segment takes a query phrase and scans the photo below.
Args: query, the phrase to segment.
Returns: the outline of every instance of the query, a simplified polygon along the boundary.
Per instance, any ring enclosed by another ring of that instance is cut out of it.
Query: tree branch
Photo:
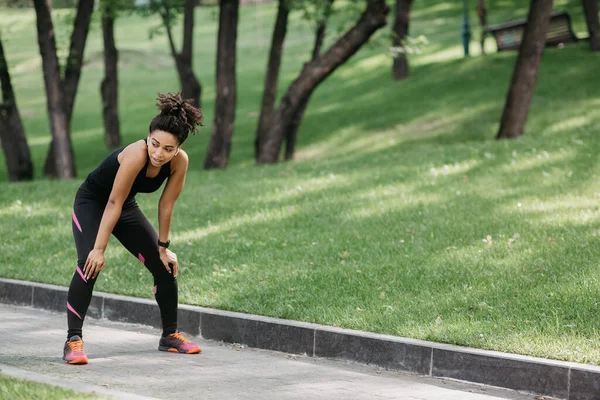
[[[71,37],[70,49],[65,69],[65,74],[62,80],[66,115],[68,120],[70,121],[82,67],[85,46],[94,5],[94,0],[79,0],[73,31]]]
[[[170,22],[170,12],[169,5],[166,0],[162,0],[161,5],[162,3],[165,12],[161,11],[160,14],[167,32],[168,40],[172,55],[176,60],[179,56],[176,50],[171,29]]]

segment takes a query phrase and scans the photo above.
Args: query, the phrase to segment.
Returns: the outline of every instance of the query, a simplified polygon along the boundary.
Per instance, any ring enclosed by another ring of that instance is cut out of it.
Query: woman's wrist
[[[162,248],[167,249],[168,248],[170,244],[170,240],[163,241],[159,238],[157,242],[159,248]]]

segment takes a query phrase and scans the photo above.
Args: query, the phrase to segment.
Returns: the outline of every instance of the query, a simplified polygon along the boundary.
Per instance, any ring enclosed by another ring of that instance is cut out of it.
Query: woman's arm
[[[185,180],[189,161],[187,153],[182,150],[180,150],[178,155],[174,157],[171,163],[171,174],[159,201],[158,211],[159,233],[159,240],[165,242],[169,239],[169,235],[173,211],[175,203],[184,187]],[[159,251],[161,259],[165,265],[165,268],[171,272],[171,269],[168,264],[173,264],[173,276],[177,276],[178,263],[175,255],[163,247],[159,247]],[[168,253],[172,255],[170,258]]]
[[[111,234],[121,214],[123,204],[127,196],[130,191],[136,176],[144,166],[147,157],[145,147],[140,143],[136,143],[129,146],[119,155],[120,163],[109,198],[102,217],[93,250],[89,254],[83,271],[86,279],[95,278],[105,265],[104,252],[106,248]]]

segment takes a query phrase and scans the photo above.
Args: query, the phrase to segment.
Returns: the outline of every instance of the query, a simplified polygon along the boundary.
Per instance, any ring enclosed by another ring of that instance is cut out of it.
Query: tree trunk
[[[272,36],[272,39],[263,92],[262,102],[255,142],[255,158],[258,159],[260,149],[266,138],[267,133],[273,119],[277,85],[281,62],[283,51],[283,45],[287,31],[287,26],[289,11],[287,4],[287,0],[279,0],[279,6],[275,25]]]
[[[355,26],[348,31],[324,54],[313,61],[305,65],[299,76],[287,90],[276,113],[268,135],[268,139],[261,148],[258,163],[274,163],[278,161],[281,145],[286,131],[290,126],[302,103],[306,100],[319,84],[335,71],[338,67],[344,63],[370,38],[373,33],[386,24],[386,17],[389,10],[384,0],[368,0],[367,8]]]
[[[396,0],[396,8],[395,19],[393,29],[393,46],[397,47],[402,45],[408,33],[409,27],[411,7],[413,0]],[[409,73],[407,57],[405,53],[401,53],[396,57],[394,58],[392,71],[393,79],[396,80],[401,80],[407,77]]]
[[[67,124],[66,132],[70,154],[72,175],[76,175],[74,160],[70,136],[70,124],[83,62],[84,51],[94,6],[94,0],[79,0],[74,26],[71,37],[70,48],[65,69],[64,78],[59,82],[61,102],[63,103],[64,112],[66,116]],[[55,157],[60,150],[56,149],[56,139],[53,135],[49,150],[44,167],[44,175],[51,177],[61,177],[56,169],[58,164]],[[54,54],[56,54],[56,48],[51,17],[49,14],[48,19],[54,46]],[[43,0],[35,0],[39,3],[43,3]]]
[[[183,99],[193,99],[194,105],[201,106],[201,94],[202,88],[193,70],[191,58],[187,59],[178,54],[176,57],[176,63]]]
[[[83,63],[84,52],[92,14],[94,9],[94,0],[79,0],[75,21],[71,37],[69,54],[67,59],[63,81],[63,87],[65,99],[65,111],[67,115],[68,121],[71,121],[75,100]]]
[[[115,45],[114,32],[114,9],[112,4],[108,4],[102,16],[102,25],[104,45],[104,57],[105,77],[101,84],[101,93],[103,105],[103,118],[105,130],[105,144],[108,148],[113,149],[119,147],[121,143],[120,127],[118,109],[118,51]]]
[[[600,25],[598,15],[598,6],[596,0],[582,0],[585,15],[589,34],[589,39],[591,51],[600,51]]]
[[[267,72],[265,78],[265,85],[263,91],[263,96],[258,123],[256,130],[256,138],[254,141],[254,156],[257,161],[260,149],[265,140],[275,112],[275,97],[277,93],[277,81],[279,78],[279,71],[281,64],[281,58],[283,54],[283,45],[287,31],[287,24],[289,12],[287,4],[287,0],[279,0],[279,6],[277,10],[277,16],[275,20],[275,26],[271,40],[271,49],[269,53],[269,61],[267,65]]]
[[[488,29],[487,20],[487,12],[485,4],[485,0],[480,0],[477,8],[477,12],[482,30],[481,33],[481,38],[480,42],[481,50],[482,54],[486,54],[485,49],[485,41],[487,34],[487,27]]]
[[[302,102],[296,115],[293,119],[290,127],[286,133],[285,160],[288,161],[293,160],[295,149],[298,131],[302,121],[312,93]],[[328,0],[323,17],[318,23],[315,34],[315,41],[312,53],[311,60],[312,61],[316,60],[320,55],[325,36],[327,24],[327,20],[331,11],[332,5],[334,0]]]
[[[2,42],[0,37],[0,79],[3,101],[0,105],[0,139],[5,156],[9,181],[33,180],[33,166],[30,151],[26,139],[24,130],[18,109],[11,81],[7,62],[4,53]]]
[[[60,74],[53,26],[50,13],[50,9],[46,0],[33,0],[37,17],[36,25],[37,25],[38,40],[42,62],[47,101],[47,107],[53,141],[50,147],[52,157],[48,156],[45,171],[45,175],[61,178],[71,178],[75,176],[75,169],[72,148],[69,133],[69,121],[67,116]],[[50,157],[53,162],[49,164]]]
[[[183,99],[192,99],[195,105],[200,107],[201,103],[201,85],[193,71],[193,40],[195,0],[185,0],[184,10],[183,41],[182,50],[179,54],[175,47],[171,28],[170,3],[166,0],[162,0],[163,10],[161,14],[166,31],[172,56],[175,62],[182,93]]]
[[[182,95],[184,99],[193,99],[196,106],[201,107],[201,86],[193,71],[193,43],[194,21],[194,15],[196,0],[185,0],[184,13],[183,42],[182,51],[180,55],[182,67],[177,69],[180,70],[180,81],[182,89]]]
[[[544,51],[546,34],[550,22],[553,0],[531,0],[528,18],[518,56],[515,66],[497,138],[517,138],[523,134],[533,93],[540,62]]]
[[[239,5],[240,0],[221,0],[218,38],[217,61],[217,89],[215,105],[215,114],[210,142],[204,166],[206,169],[217,168],[226,168],[231,148],[235,116],[236,98],[236,47]]]

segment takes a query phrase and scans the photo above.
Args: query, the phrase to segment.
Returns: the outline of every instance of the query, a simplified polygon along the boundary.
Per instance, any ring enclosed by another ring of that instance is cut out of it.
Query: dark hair
[[[177,93],[169,93],[163,94],[159,93],[157,99],[158,101],[157,106],[160,112],[151,122],[149,128],[150,133],[157,130],[168,132],[176,136],[179,145],[183,144],[190,132],[197,133],[197,126],[203,126],[202,121],[202,112],[199,108],[192,106],[193,100],[189,99],[183,99],[180,92]]]

